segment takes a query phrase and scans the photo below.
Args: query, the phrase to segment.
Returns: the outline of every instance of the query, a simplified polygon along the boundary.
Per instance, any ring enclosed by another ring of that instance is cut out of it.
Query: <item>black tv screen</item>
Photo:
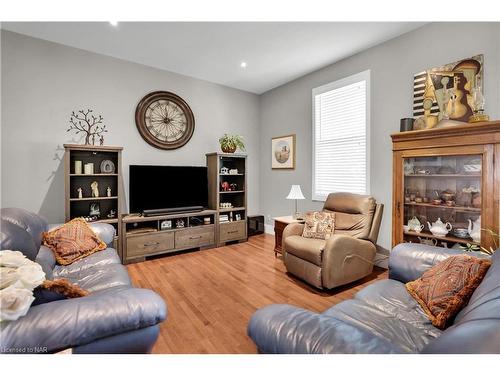
[[[179,166],[158,166],[130,165],[129,170],[129,191],[130,213],[140,213],[145,210],[185,207],[192,206],[202,206],[206,208],[208,205],[208,192],[207,167]]]

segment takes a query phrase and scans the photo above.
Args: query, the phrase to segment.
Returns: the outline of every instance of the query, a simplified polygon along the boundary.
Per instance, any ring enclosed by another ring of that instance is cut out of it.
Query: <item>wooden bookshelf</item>
[[[108,146],[96,146],[69,144],[64,144],[65,152],[64,160],[65,168],[65,221],[78,217],[90,216],[90,205],[93,203],[98,203],[100,208],[100,218],[93,222],[98,222],[111,224],[115,229],[115,245],[121,257],[121,244],[119,240],[119,235],[120,227],[119,223],[123,205],[123,184],[121,172],[121,159],[122,147]],[[100,171],[100,165],[103,160],[111,160],[115,166],[115,171],[112,173],[105,173]],[[98,182],[99,197],[92,197],[92,192],[90,184],[94,181]],[[94,165],[94,173],[90,174],[84,174],[84,164],[91,163]],[[82,161],[82,173],[76,173],[75,168],[75,161]],[[111,218],[107,217],[111,210],[115,210],[115,216]],[[110,186],[112,196],[107,197],[107,187]],[[82,199],[78,195],[78,188],[82,188]]]
[[[229,242],[247,240],[247,177],[246,154],[210,153],[206,155],[208,171],[209,197],[209,208],[217,211],[216,228],[217,245],[221,246]],[[236,189],[228,191],[223,191],[221,183],[226,182],[230,184],[236,184]],[[233,169],[237,169],[238,173],[222,173],[221,168]],[[228,215],[229,221],[220,222],[220,215]],[[231,207],[221,207],[221,203],[231,203]],[[237,215],[240,215],[240,219],[237,219]]]

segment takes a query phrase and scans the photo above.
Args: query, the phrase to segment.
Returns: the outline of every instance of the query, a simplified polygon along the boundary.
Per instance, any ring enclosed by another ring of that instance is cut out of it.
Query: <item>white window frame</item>
[[[316,193],[315,178],[316,172],[315,159],[316,161],[315,152],[316,152],[315,115],[316,110],[315,105],[315,96],[336,89],[365,80],[366,84],[366,135],[366,171],[365,175],[366,181],[366,188],[365,194],[370,194],[370,130],[370,105],[371,101],[370,94],[370,82],[371,70],[366,70],[364,71],[336,81],[317,87],[312,90],[312,200],[324,202],[328,196],[322,195]]]

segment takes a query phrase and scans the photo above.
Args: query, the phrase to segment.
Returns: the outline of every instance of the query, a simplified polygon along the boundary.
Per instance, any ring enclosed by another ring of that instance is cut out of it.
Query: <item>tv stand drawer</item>
[[[225,242],[238,240],[246,238],[246,220],[241,220],[241,221],[222,223],[220,223],[219,227],[220,232],[219,234],[220,242]]]
[[[150,233],[142,235],[132,236],[127,239],[127,245],[126,249],[127,253],[127,257],[146,255],[168,250],[174,249],[174,244],[175,244],[173,232],[159,232],[157,233]]]
[[[205,226],[195,227],[191,227],[175,232],[175,247],[178,248],[200,247],[203,246],[213,245],[215,241],[214,234],[214,225],[207,225]]]

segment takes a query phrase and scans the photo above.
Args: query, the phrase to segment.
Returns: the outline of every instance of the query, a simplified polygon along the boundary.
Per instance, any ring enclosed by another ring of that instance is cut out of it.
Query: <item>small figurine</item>
[[[97,181],[93,181],[91,184],[92,197],[99,197],[98,183]]]
[[[220,174],[228,174],[228,170],[229,171],[227,167],[222,167],[220,171]]]
[[[233,175],[237,175],[238,173],[238,169],[230,169],[229,172],[229,174]]]
[[[221,182],[221,187],[222,191],[228,191],[230,190],[230,186],[228,182]]]
[[[111,187],[108,186],[107,189],[107,197],[111,197]]]
[[[109,214],[106,216],[111,219],[111,218],[115,218],[116,215],[116,211],[114,210],[110,210]]]
[[[77,190],[78,194],[78,198],[81,199],[83,198],[83,192],[81,187],[80,186]]]
[[[184,220],[180,219],[179,218],[176,222],[176,227],[179,228],[183,228],[184,226]]]
[[[236,191],[237,189],[237,184],[235,183],[231,183],[230,186],[230,190],[232,191]]]
[[[94,202],[90,204],[89,212],[89,216],[95,216],[99,217],[100,215],[100,206],[98,202]]]

